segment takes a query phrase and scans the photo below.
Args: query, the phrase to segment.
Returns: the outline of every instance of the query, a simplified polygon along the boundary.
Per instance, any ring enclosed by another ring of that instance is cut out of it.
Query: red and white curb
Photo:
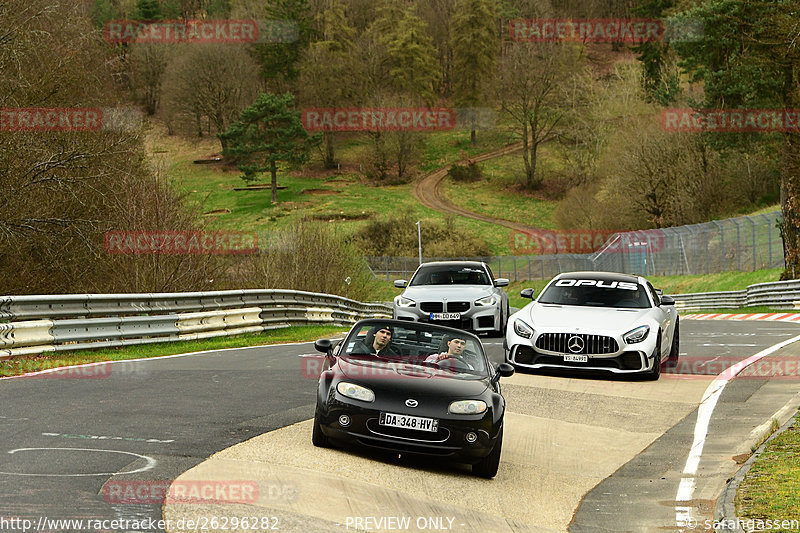
[[[800,322],[800,313],[761,313],[739,314],[706,313],[704,314],[691,314],[681,315],[681,319],[700,320],[758,320],[779,321]]]

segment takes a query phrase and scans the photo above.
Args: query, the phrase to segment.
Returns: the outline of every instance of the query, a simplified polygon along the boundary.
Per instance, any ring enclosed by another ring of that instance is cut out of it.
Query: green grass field
[[[797,416],[794,425],[770,441],[763,452],[754,463],[739,487],[736,498],[736,513],[739,518],[745,520],[764,520],[795,521],[794,527],[789,523],[767,528],[755,526],[759,530],[765,530],[788,533],[798,531],[797,526],[800,520],[800,454],[800,416]]]

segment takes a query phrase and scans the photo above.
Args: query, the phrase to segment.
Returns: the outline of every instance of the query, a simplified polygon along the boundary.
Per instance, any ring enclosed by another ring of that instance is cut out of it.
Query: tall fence
[[[555,254],[477,257],[422,257],[423,262],[439,260],[471,260],[487,262],[496,277],[504,277],[516,281],[550,278],[559,273],[567,271],[607,271],[654,276],[705,274],[729,271],[749,271],[784,267],[783,244],[778,225],[780,211],[752,216],[744,216],[705,223],[646,231],[647,239],[641,239],[642,232],[623,232],[612,235],[598,251],[590,254]],[[367,257],[371,269],[375,277],[387,279],[409,279],[419,264],[418,257],[380,257]]]

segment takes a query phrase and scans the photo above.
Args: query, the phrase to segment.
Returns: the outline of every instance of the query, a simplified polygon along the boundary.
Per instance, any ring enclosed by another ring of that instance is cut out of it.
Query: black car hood
[[[417,395],[459,398],[480,397],[489,386],[489,377],[464,374],[455,374],[433,368],[401,362],[395,362],[370,359],[347,359],[339,358],[332,368],[338,379],[366,385],[373,389],[378,388],[383,391]]]

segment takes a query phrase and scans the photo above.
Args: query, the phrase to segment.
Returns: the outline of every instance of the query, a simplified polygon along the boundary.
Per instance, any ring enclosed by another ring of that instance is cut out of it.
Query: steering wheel
[[[471,370],[470,365],[465,361],[459,357],[448,357],[443,359],[438,362],[439,365],[446,368],[449,367],[458,370]]]

